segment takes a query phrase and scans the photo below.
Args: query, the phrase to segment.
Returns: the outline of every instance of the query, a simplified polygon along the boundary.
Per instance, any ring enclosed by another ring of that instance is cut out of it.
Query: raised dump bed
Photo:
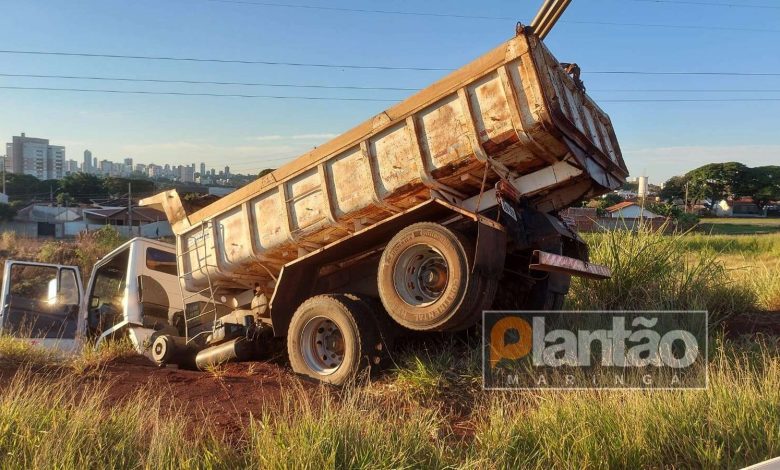
[[[284,264],[431,198],[432,190],[455,204],[475,210],[474,201],[467,202],[502,176],[510,179],[530,206],[545,212],[555,212],[587,196],[603,193],[620,186],[627,173],[610,119],[575,82],[539,39],[527,30],[522,30],[512,39],[409,98],[256,181],[192,214],[186,215],[170,193],[165,198],[181,255],[179,270],[189,291],[207,287],[210,279],[214,286],[248,287],[261,280],[272,282]],[[204,242],[208,253],[195,247]],[[159,197],[146,203],[162,202]]]

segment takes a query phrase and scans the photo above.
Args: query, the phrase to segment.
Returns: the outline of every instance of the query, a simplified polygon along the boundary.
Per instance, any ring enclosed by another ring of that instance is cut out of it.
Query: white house
[[[767,212],[766,208],[760,209],[754,202],[752,198],[746,197],[734,200],[722,200],[713,206],[713,210],[717,216],[724,217],[767,217]]]
[[[611,218],[634,219],[644,218],[647,219],[662,218],[664,217],[644,208],[635,202],[625,201],[609,207],[605,209]]]

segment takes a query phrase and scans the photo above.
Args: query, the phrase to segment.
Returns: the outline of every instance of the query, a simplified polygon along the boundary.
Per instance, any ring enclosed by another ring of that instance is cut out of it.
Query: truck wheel
[[[470,272],[474,257],[474,244],[472,240],[443,226],[433,223],[418,223],[405,228],[390,240],[382,255],[378,271],[378,290],[384,307],[393,319],[406,328],[419,331],[453,331],[469,327],[469,322],[492,303],[495,292],[495,282]]]
[[[376,324],[362,304],[343,295],[320,295],[306,300],[294,313],[288,330],[287,345],[290,362],[294,371],[320,381],[336,385],[342,385],[354,377],[362,370],[372,364],[375,349],[378,339]]]

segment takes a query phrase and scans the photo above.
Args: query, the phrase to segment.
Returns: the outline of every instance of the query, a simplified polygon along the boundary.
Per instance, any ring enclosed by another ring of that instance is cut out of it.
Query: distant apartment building
[[[65,175],[65,166],[66,162],[65,155],[65,146],[55,146],[49,145],[47,151],[47,158],[46,162],[47,166],[47,177],[44,179],[62,179]]]
[[[161,176],[163,168],[161,166],[153,164],[149,164],[147,167],[147,173],[150,178],[157,178]]]
[[[126,158],[124,158],[123,165],[123,167],[121,173],[123,176],[130,175],[133,171],[133,158],[129,157]]]
[[[65,147],[61,146],[50,145],[49,140],[45,139],[28,137],[23,133],[19,136],[13,136],[12,141],[6,144],[7,159],[6,168],[11,173],[32,175],[41,180],[63,178],[65,174]]]
[[[68,160],[65,165],[65,175],[74,174],[78,172],[79,170],[79,164],[77,160]]]
[[[110,175],[114,173],[114,163],[108,160],[103,160],[101,161],[100,162],[99,169],[101,174],[106,175]]]
[[[182,182],[187,183],[191,183],[195,181],[194,172],[195,166],[186,165],[182,165],[177,167],[178,179]]]
[[[84,156],[83,160],[82,169],[83,172],[88,173],[92,172],[92,154],[90,150],[85,150],[83,156]]]

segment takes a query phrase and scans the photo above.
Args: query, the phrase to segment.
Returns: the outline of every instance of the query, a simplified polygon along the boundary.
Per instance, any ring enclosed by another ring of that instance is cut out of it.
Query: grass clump
[[[46,366],[56,364],[63,360],[65,356],[55,349],[45,348],[13,337],[7,334],[0,334],[0,361],[7,363],[18,364],[24,364],[30,366]]]
[[[416,407],[408,408],[401,402],[381,403],[374,397],[360,389],[354,389],[337,398],[327,393],[312,406],[300,405],[307,402],[307,398],[288,400],[283,410],[271,412],[253,422],[248,433],[249,442],[246,459],[252,466],[263,468],[442,468],[452,464],[457,449],[446,445],[448,436],[442,416],[435,410]]]
[[[129,338],[124,337],[120,339],[105,341],[96,346],[92,344],[88,344],[76,355],[68,359],[67,365],[79,374],[91,368],[98,368],[114,360],[126,357],[136,356],[138,354]]]
[[[470,406],[482,390],[481,371],[482,358],[477,337],[471,341],[460,341],[453,339],[428,345],[421,349],[407,350],[398,355],[398,364],[394,373],[393,385],[421,404],[429,405],[438,401],[455,406]]]

